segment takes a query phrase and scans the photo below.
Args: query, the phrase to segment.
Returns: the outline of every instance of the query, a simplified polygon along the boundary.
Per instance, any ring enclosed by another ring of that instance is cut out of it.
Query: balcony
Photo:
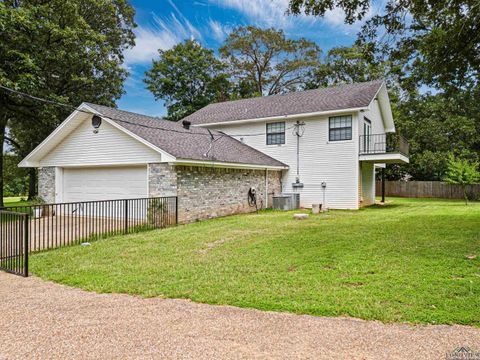
[[[409,145],[406,139],[400,135],[393,133],[384,133],[382,134],[360,135],[359,142],[359,160],[362,161],[378,163],[409,163]]]

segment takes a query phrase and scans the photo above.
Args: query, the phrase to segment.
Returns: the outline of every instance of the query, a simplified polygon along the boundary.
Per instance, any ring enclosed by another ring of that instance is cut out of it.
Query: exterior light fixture
[[[96,135],[98,132],[98,130],[101,125],[102,121],[102,119],[101,117],[97,115],[93,115],[92,120],[92,125],[94,129],[93,133],[94,132]]]

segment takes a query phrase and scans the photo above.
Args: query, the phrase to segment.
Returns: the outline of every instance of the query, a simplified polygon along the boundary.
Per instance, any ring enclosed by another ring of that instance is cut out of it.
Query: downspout
[[[265,172],[265,209],[268,208],[268,170],[266,167]]]

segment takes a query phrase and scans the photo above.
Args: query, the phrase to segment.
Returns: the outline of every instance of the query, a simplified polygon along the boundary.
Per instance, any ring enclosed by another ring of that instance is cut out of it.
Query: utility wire
[[[45,103],[52,105],[64,107],[79,112],[91,115],[98,115],[90,111],[83,110],[76,107],[72,105],[31,95],[8,87],[0,85],[0,89],[10,92],[23,97],[29,98],[33,100]],[[189,131],[182,131],[174,129],[170,129],[137,123],[126,120],[120,119],[114,117],[101,115],[112,120],[136,126],[163,131],[170,132],[193,135],[198,135],[211,137],[211,133],[204,133]],[[236,137],[262,136],[268,134],[265,132],[261,133],[245,134],[239,134],[231,135],[220,132],[222,134],[214,141],[216,141],[225,136]],[[285,130],[291,129],[295,127],[294,125]]]
[[[96,115],[98,114],[86,110],[80,109],[72,105],[55,101],[42,98],[38,97],[13,89],[0,85],[1,90],[2,89],[30,99],[50,104],[67,108],[71,110],[91,115]],[[109,116],[101,115],[109,119],[132,125],[138,126],[146,128],[159,130],[171,132],[194,135],[211,136],[207,133],[202,133],[190,131],[182,131],[174,129],[170,129],[142,124]]]

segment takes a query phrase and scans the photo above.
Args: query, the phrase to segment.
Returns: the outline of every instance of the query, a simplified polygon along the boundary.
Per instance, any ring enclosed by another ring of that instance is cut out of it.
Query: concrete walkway
[[[182,300],[144,299],[126,295],[95,294],[46,282],[34,277],[26,279],[0,272],[0,359],[115,359],[135,358],[156,359],[163,358],[186,359],[260,359],[267,358],[290,359],[446,359],[446,353],[460,346],[466,346],[480,351],[480,329],[461,326],[415,326],[399,324],[387,325],[373,321],[365,321],[347,318],[331,318],[296,315],[235,308],[226,306],[213,306]]]

